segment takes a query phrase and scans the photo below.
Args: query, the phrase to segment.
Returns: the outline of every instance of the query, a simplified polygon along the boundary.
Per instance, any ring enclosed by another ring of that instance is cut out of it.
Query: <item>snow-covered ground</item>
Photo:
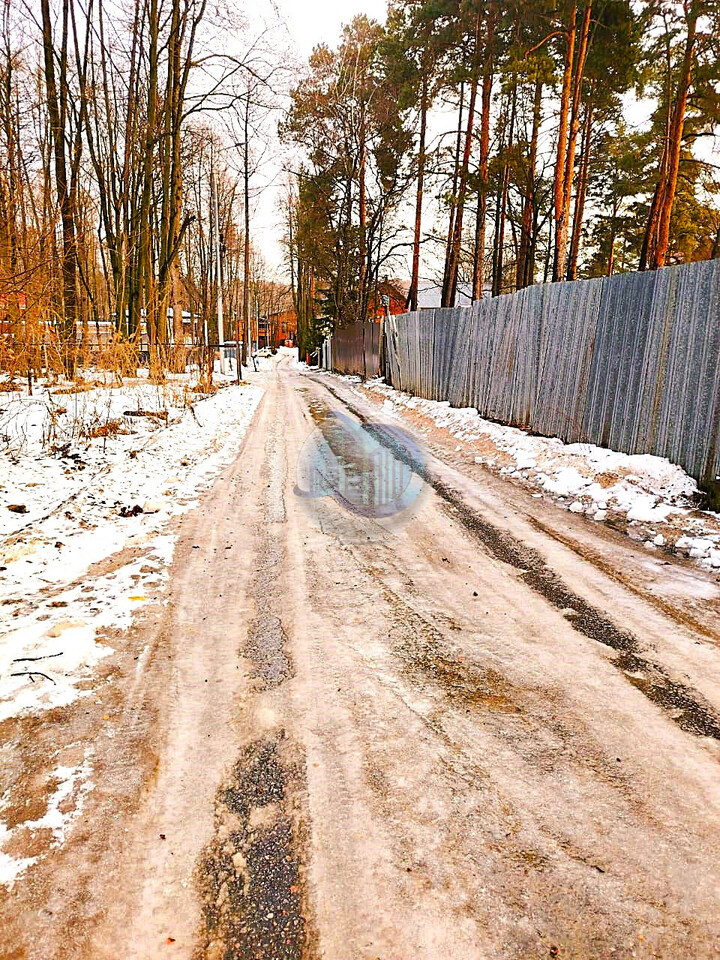
[[[24,393],[0,393],[0,720],[24,711],[36,711],[70,703],[85,692],[95,664],[112,650],[108,637],[113,630],[130,626],[134,612],[160,594],[176,541],[169,521],[192,507],[223,466],[233,459],[263,392],[260,385],[226,386],[207,398],[190,390],[186,378],[175,378],[159,386],[136,379],[112,388],[101,386],[78,393],[65,393],[62,388],[36,388],[33,398]]]
[[[386,416],[416,415],[447,431],[458,441],[457,450],[473,456],[475,460],[516,481],[534,488],[536,497],[548,496],[572,512],[625,529],[631,537],[643,541],[649,550],[663,550],[689,557],[708,569],[720,570],[720,515],[696,508],[700,498],[695,481],[678,466],[663,458],[650,455],[629,455],[587,444],[565,444],[560,439],[534,436],[520,429],[502,425],[481,418],[476,409],[453,409],[449,403],[422,399],[397,391],[378,378],[362,384],[358,377],[343,377],[357,390],[376,399]]]
[[[229,377],[216,376],[217,392],[209,396],[196,392],[187,376],[170,377],[160,386],[140,377],[112,387],[101,374],[87,376],[77,385],[35,386],[32,398],[25,390],[0,392],[0,721],[69,704],[80,697],[92,696],[98,662],[111,653],[119,631],[131,626],[135,613],[151,602],[161,600],[177,536],[171,520],[191,508],[225,465],[234,458],[263,393],[260,380],[236,387]],[[0,883],[10,887],[40,856],[17,855],[25,836],[48,836],[48,849],[62,844],[93,786],[93,750],[87,749],[74,766],[59,762],[50,774],[47,810],[41,818],[9,828],[2,815],[12,798],[0,795]]]

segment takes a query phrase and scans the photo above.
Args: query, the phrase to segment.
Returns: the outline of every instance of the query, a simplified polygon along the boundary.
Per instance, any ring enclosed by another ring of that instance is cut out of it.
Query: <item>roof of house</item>
[[[406,300],[409,290],[409,285],[406,281],[394,278],[385,278],[379,283],[378,287],[381,293],[385,293],[400,301]]]
[[[441,307],[442,292],[442,285],[421,281],[419,285],[418,294],[418,309],[430,309]],[[472,285],[469,283],[458,283],[456,302],[456,306],[470,306],[472,303]]]

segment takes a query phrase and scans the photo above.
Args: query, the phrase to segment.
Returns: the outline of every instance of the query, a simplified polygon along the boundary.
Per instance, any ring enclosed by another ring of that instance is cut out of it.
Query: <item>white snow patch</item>
[[[82,812],[86,798],[94,787],[90,779],[92,768],[91,760],[93,751],[90,747],[86,751],[83,763],[76,767],[59,766],[50,773],[50,781],[56,786],[49,797],[46,810],[41,818],[31,821],[22,821],[9,830],[6,823],[0,820],[0,884],[10,889],[25,871],[39,860],[41,856],[18,858],[12,856],[3,850],[20,830],[33,832],[44,828],[52,831],[52,840],[48,849],[57,848],[64,843],[74,822]],[[8,793],[0,801],[0,817],[8,802]]]
[[[112,629],[130,627],[135,612],[161,595],[177,537],[166,529],[173,518],[192,508],[223,467],[234,459],[262,395],[261,379],[244,386],[228,386],[202,401],[187,390],[187,382],[177,378],[160,387],[139,381],[120,387],[100,387],[84,393],[63,396],[39,387],[33,397],[0,395],[0,433],[6,438],[0,462],[0,720],[23,712],[67,705],[77,698],[100,659],[112,652],[105,635]],[[85,579],[91,566],[125,550],[130,551],[114,570]],[[95,427],[118,422],[118,433],[88,438]],[[119,510],[148,505],[148,512],[122,518]],[[168,417],[125,416],[123,412],[140,410]],[[25,507],[25,514],[8,510],[11,504]]]

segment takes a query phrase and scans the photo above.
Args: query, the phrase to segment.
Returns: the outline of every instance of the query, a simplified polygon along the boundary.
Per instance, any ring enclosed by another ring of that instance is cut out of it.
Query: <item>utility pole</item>
[[[236,377],[236,381],[238,385],[242,382],[242,363],[240,341],[239,320],[236,312],[233,315],[234,320],[235,342]]]
[[[243,287],[243,320],[245,331],[243,346],[243,357],[246,361],[248,356],[247,350],[250,339],[250,293],[249,289],[250,277],[250,223],[249,200],[249,182],[250,178],[249,161],[249,121],[250,99],[250,87],[248,82],[247,97],[245,102],[244,125],[244,164],[243,169],[244,191],[244,264]]]
[[[214,163],[214,150],[211,142],[211,194],[213,201],[213,212],[215,224],[215,267],[217,291],[217,323],[220,359],[220,373],[224,375],[226,371],[225,367],[224,344],[224,324],[222,288],[220,229],[218,194]]]

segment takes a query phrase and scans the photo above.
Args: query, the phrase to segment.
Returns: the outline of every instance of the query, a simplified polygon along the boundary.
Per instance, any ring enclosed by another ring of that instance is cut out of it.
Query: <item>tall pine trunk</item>
[[[535,83],[533,110],[533,121],[521,226],[521,232],[516,275],[516,285],[519,290],[533,283],[533,270],[531,264],[531,251],[533,231],[533,227],[535,220],[535,181],[537,152],[541,114],[543,82],[539,74]]]
[[[444,272],[441,302],[444,306],[445,291],[448,285],[451,266],[452,248],[456,210],[462,141],[464,106],[465,84],[461,80],[459,96],[458,122],[455,149],[450,212],[447,236]]]
[[[616,223],[617,207],[614,206],[611,220],[609,244],[608,255],[606,267],[606,276],[611,277],[614,271],[615,257],[616,229]]]
[[[366,185],[367,150],[364,115],[360,118],[360,136],[358,170],[358,191],[360,246],[359,251],[360,264],[358,285],[359,297],[359,319],[364,321],[367,315],[369,302],[369,280],[367,238],[367,208]]]
[[[574,215],[567,270],[567,279],[571,281],[577,279],[577,268],[584,213],[589,177],[590,158],[592,133],[593,105],[591,96],[587,103],[584,120],[583,137],[576,194]]]
[[[410,311],[416,311],[418,303],[419,273],[423,197],[424,193],[425,153],[426,142],[428,99],[428,84],[427,77],[424,73],[422,78],[420,112],[420,134],[418,154],[418,167],[414,231],[412,272],[410,288],[406,304]]]
[[[464,211],[468,187],[469,168],[472,148],[476,103],[479,79],[480,41],[480,33],[482,25],[482,13],[478,12],[475,27],[471,85],[468,107],[468,114],[462,162],[459,174],[459,185],[447,279],[443,295],[442,306],[455,306],[461,251]]]
[[[650,269],[657,269],[665,265],[668,250],[671,215],[676,192],[686,113],[695,52],[697,32],[698,4],[692,0],[686,2],[687,18],[687,34],[675,102],[672,113],[669,134],[665,147],[666,159],[665,166],[665,175],[662,179],[658,204],[656,226],[650,235],[648,258]]]
[[[480,140],[480,153],[478,169],[478,192],[476,218],[473,275],[473,301],[483,298],[485,258],[485,244],[487,209],[489,154],[491,96],[494,76],[494,56],[495,30],[497,18],[497,0],[491,3],[487,19],[484,55],[484,62],[481,101]]]
[[[567,267],[567,245],[575,155],[579,128],[583,78],[588,46],[592,0],[585,5],[578,35],[577,14],[577,5],[573,5],[566,37],[566,55],[561,97],[560,116],[554,187],[555,217],[555,252],[553,268],[553,281],[564,280]]]
[[[510,175],[510,164],[508,158],[513,145],[516,110],[517,84],[514,80],[512,95],[508,94],[510,115],[507,141],[502,140],[500,153],[506,157],[503,169],[500,188],[498,195],[496,207],[496,224],[494,241],[492,291],[493,298],[502,294],[504,267],[505,226]]]

